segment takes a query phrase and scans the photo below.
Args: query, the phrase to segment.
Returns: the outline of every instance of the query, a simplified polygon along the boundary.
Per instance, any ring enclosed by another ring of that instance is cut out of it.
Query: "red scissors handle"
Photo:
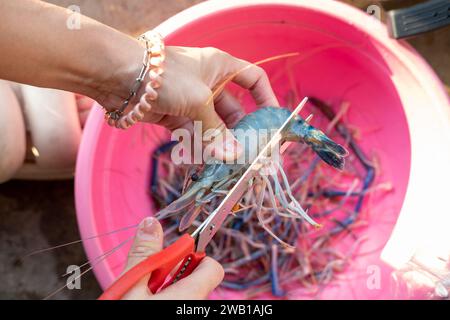
[[[204,257],[206,253],[202,253],[195,252],[195,239],[188,234],[185,234],[174,243],[163,250],[147,258],[124,274],[109,287],[99,298],[99,300],[119,300],[141,279],[146,275],[152,273],[148,285],[152,293],[156,293],[160,288],[162,289],[175,282],[191,274]],[[170,281],[162,288],[161,288],[170,273],[180,262],[182,262],[177,271]]]

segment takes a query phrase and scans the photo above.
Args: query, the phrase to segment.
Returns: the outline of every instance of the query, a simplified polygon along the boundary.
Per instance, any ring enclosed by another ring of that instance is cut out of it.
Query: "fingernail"
[[[147,217],[141,222],[139,226],[139,230],[137,234],[137,237],[142,240],[149,241],[153,241],[158,240],[160,235],[158,225],[158,220],[152,217]]]
[[[229,159],[233,159],[238,158],[241,154],[243,149],[240,143],[233,137],[234,138],[227,138],[224,148],[224,153],[225,157]]]

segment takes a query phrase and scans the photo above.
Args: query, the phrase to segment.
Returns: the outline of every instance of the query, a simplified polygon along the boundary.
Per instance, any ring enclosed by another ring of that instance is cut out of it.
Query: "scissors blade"
[[[197,251],[201,252],[204,251],[207,245],[219,229],[235,204],[239,201],[248,188],[250,181],[259,168],[258,164],[268,150],[272,150],[280,141],[282,136],[281,133],[289,124],[293,118],[297,115],[307,102],[308,98],[306,96],[291,114],[266,145],[259,153],[258,155],[226,196],[219,206],[214,210],[202,224],[192,235],[194,237],[198,234]]]

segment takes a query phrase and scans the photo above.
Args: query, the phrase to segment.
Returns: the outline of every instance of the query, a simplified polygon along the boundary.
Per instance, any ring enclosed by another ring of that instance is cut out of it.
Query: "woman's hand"
[[[227,53],[214,48],[167,47],[164,71],[161,77],[161,86],[156,90],[148,83],[143,85],[138,95],[141,105],[145,104],[150,111],[143,114],[143,119],[137,120],[158,124],[166,127],[171,130],[186,128],[192,132],[193,126],[193,121],[200,121],[204,133],[209,131],[209,135],[216,136],[223,133],[226,139],[224,148],[216,148],[215,157],[224,160],[232,160],[238,156],[241,151],[233,136],[226,133],[227,128],[234,126],[245,114],[239,103],[229,94],[224,89],[224,82],[231,81],[250,91],[255,101],[258,106],[277,106],[278,103],[265,72],[262,68],[232,56]],[[130,105],[125,113],[130,111],[138,102],[136,98]],[[103,105],[109,111],[116,109],[117,105]],[[211,129],[218,129],[214,133]],[[134,70],[133,75],[139,72]],[[131,76],[129,83],[132,83]]]
[[[223,51],[213,48],[168,47],[166,51],[167,54],[165,72],[162,76],[162,87],[157,89],[158,98],[154,103],[151,99],[152,89],[148,83],[141,101],[151,103],[151,111],[144,117],[144,121],[163,125],[171,129],[175,129],[187,124],[191,124],[192,120],[203,121],[204,130],[222,128],[225,124],[231,125],[237,122],[244,114],[239,104],[220,87],[229,77],[235,74],[232,80],[243,88],[250,90],[258,106],[277,105],[278,103],[272,90],[266,74],[262,68],[236,58]]]
[[[147,284],[151,274],[144,277],[122,298],[126,300],[143,300],[156,299],[179,300],[206,299],[209,294],[219,285],[223,278],[224,272],[220,264],[211,258],[205,257],[192,274],[182,279],[156,294],[152,294],[148,288]],[[124,272],[129,270],[149,256],[161,251],[163,247],[163,231],[160,223],[155,218],[146,218],[139,225],[135,240],[130,250],[126,267]]]

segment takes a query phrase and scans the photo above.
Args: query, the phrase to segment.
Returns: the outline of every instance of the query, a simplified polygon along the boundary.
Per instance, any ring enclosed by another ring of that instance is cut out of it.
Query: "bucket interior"
[[[223,10],[208,14],[176,30],[166,38],[167,45],[194,46],[203,47],[212,45],[240,58],[253,62],[273,56],[298,51],[298,56],[274,61],[261,65],[267,72],[281,105],[287,104],[292,96],[293,89],[298,104],[304,96],[316,97],[338,108],[344,101],[350,104],[347,121],[361,130],[360,146],[370,156],[376,155],[381,167],[376,181],[389,181],[393,186],[393,191],[371,201],[368,226],[364,231],[368,238],[360,247],[361,254],[346,268],[341,277],[323,290],[320,298],[359,299],[388,298],[392,295],[389,275],[392,270],[379,260],[381,250],[389,238],[404,200],[410,169],[411,146],[408,126],[398,91],[392,78],[402,66],[395,55],[386,50],[366,33],[356,28],[345,19],[301,7],[278,5],[260,5]],[[163,143],[168,141],[169,135],[166,130],[153,125],[139,124],[126,131],[113,129],[104,124],[101,108],[93,108],[83,140],[89,139],[90,152],[83,154],[85,165],[77,169],[77,179],[87,180],[82,188],[77,188],[77,209],[83,237],[104,233],[137,224],[146,216],[152,215],[155,209],[149,194],[150,188],[151,155],[153,150]],[[93,268],[103,288],[107,286],[121,273],[130,245],[125,245]],[[85,242],[85,247],[91,260],[112,249],[134,234],[134,230],[128,230]],[[382,282],[380,290],[371,290],[367,285],[367,277],[371,266],[378,266]],[[229,89],[239,96],[247,112],[256,109],[249,95],[233,86]],[[211,298],[244,298],[241,292],[220,289],[213,294]],[[408,73],[402,72],[402,77],[409,77]],[[305,298],[300,292],[296,298]]]

